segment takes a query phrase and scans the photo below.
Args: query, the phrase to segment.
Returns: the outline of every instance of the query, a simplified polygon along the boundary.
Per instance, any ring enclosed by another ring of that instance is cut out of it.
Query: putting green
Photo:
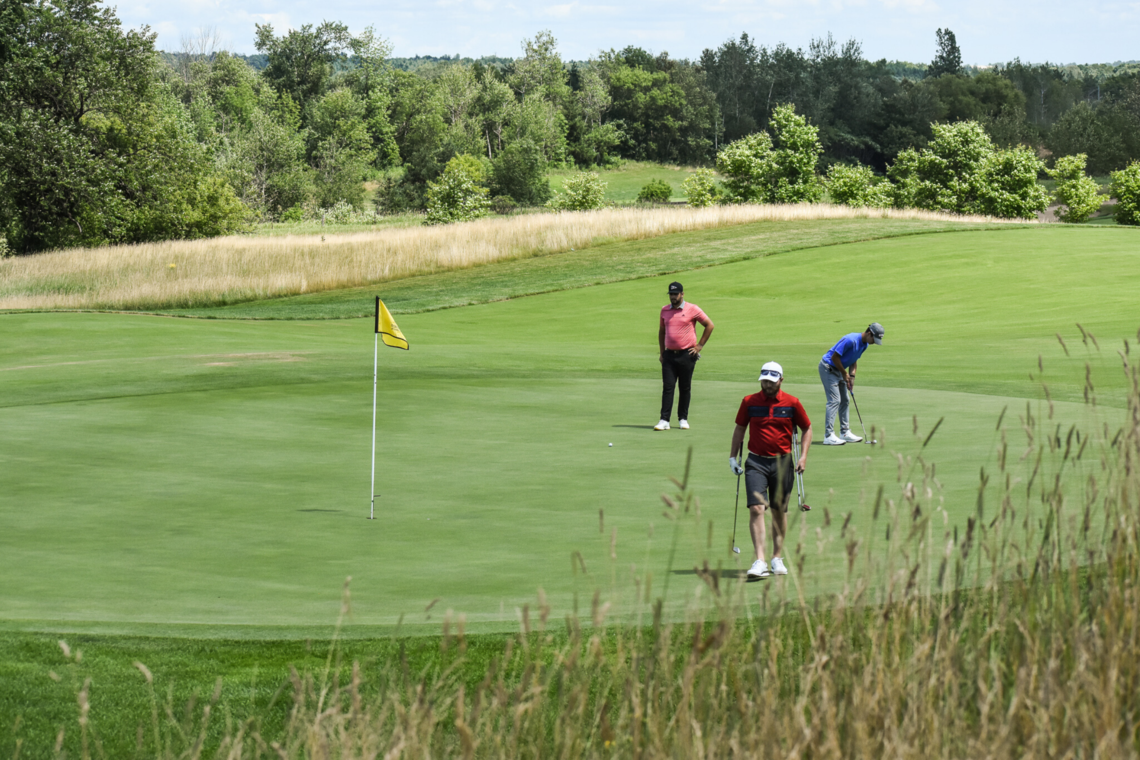
[[[1047,414],[1041,379],[1049,385],[1056,423],[1114,421],[1125,390],[1116,349],[1137,334],[1138,237],[1129,230],[1049,227],[911,237],[814,249],[689,272],[678,278],[718,325],[696,375],[691,430],[654,433],[659,393],[655,322],[669,276],[399,318],[412,351],[381,350],[377,519],[368,522],[372,339],[368,320],[257,323],[96,314],[19,314],[0,317],[0,557],[0,625],[15,628],[270,636],[304,635],[335,620],[345,576],[352,576],[352,620],[363,632],[437,624],[446,609],[463,612],[475,629],[510,628],[541,586],[559,615],[599,590],[632,614],[632,575],[658,595],[668,575],[670,606],[681,608],[697,586],[690,574],[666,573],[673,533],[660,499],[693,449],[692,482],[703,516],[685,520],[672,571],[688,571],[702,561],[744,564],[728,552],[735,483],[725,462],[735,409],[767,359],[784,363],[787,389],[802,398],[820,434],[824,415],[815,363],[833,341],[875,319],[887,326],[885,345],[869,349],[860,366],[859,405],[884,446],[812,447],[806,481],[814,511],[793,517],[793,537],[807,552],[803,581],[809,592],[834,590],[846,571],[842,542],[817,537],[825,505],[833,515],[855,510],[854,529],[869,531],[868,503],[880,482],[897,491],[898,457],[912,456],[938,419],[945,420],[923,455],[935,463],[951,524],[974,511],[979,467],[993,459],[996,419],[1007,406],[1007,428],[1018,429],[1017,414]],[[1087,361],[1098,403],[1095,414],[1082,402]],[[1082,342],[1077,321],[1100,342]],[[737,543],[749,547],[743,515]]]

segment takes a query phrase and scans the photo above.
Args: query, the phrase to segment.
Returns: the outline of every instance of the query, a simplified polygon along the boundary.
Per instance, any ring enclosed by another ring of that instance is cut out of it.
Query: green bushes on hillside
[[[1118,224],[1133,225],[1140,225],[1140,162],[1134,162],[1125,169],[1112,173],[1111,193],[1118,201],[1115,214],[1115,219]]]

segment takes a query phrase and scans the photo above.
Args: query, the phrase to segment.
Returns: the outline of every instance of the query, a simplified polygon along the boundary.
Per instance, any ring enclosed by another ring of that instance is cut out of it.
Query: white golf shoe
[[[752,579],[765,578],[770,575],[768,564],[763,560],[756,560],[751,566],[747,572],[747,577]]]
[[[853,433],[853,432],[849,430],[844,432],[841,437],[845,441],[854,443],[861,442],[863,438]]]
[[[683,430],[687,430],[690,429],[690,426],[686,419],[680,419],[678,427]]]
[[[824,438],[821,442],[822,445],[843,445],[847,442],[835,434],[833,433]]]
[[[656,431],[664,431],[670,429],[670,425],[667,420],[661,419],[657,425],[655,425],[653,429]]]
[[[771,562],[771,573],[774,575],[787,575],[788,571],[781,557],[774,557]]]

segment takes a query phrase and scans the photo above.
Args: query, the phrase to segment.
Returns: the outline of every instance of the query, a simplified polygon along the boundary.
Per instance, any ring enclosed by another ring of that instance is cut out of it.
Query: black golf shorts
[[[794,487],[794,459],[791,453],[776,457],[762,457],[749,453],[745,466],[745,479],[747,490],[747,503],[749,507],[761,504],[759,495],[763,495],[772,509],[787,512],[791,494]]]

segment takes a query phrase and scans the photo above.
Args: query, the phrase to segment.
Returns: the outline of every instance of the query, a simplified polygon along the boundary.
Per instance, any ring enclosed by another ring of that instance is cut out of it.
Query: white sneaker
[[[666,420],[662,419],[653,429],[656,431],[664,431],[670,429],[670,423]]]
[[[763,560],[756,560],[751,566],[747,572],[747,578],[765,578],[769,576],[770,572],[767,563]]]
[[[690,426],[686,419],[681,419],[678,425],[680,429],[686,430],[690,429]]]
[[[841,437],[844,441],[854,443],[861,442],[863,438],[853,433],[852,431],[848,430],[843,433]]]
[[[846,441],[833,433],[826,437],[821,441],[822,445],[844,445]]]
[[[781,558],[779,557],[774,557],[771,562],[771,573],[774,575],[787,575],[788,571]]]

